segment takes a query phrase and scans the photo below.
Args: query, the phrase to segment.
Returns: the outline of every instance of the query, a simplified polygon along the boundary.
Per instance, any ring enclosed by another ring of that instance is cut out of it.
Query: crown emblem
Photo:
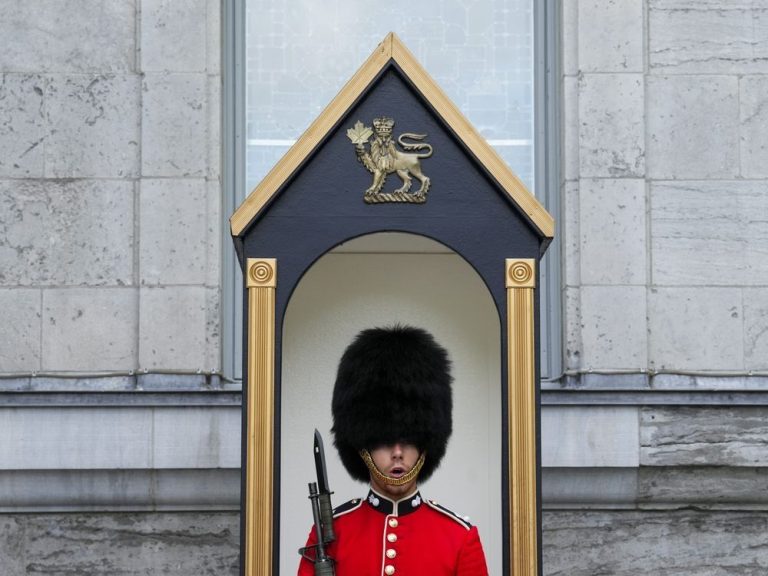
[[[394,124],[394,119],[387,117],[382,117],[376,118],[373,121],[374,130],[377,135],[387,135],[391,134]]]

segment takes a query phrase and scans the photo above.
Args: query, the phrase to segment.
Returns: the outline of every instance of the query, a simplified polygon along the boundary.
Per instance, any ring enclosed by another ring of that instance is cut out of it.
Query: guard
[[[366,498],[350,500],[334,510],[333,528],[336,538],[327,548],[327,554],[334,559],[336,576],[487,576],[488,572],[477,528],[437,503],[423,498],[418,489],[418,481],[429,478],[442,461],[452,429],[452,403],[450,362],[446,351],[423,329],[405,326],[369,329],[361,332],[343,354],[338,370],[332,401],[334,443],[345,468],[354,479],[371,484]],[[313,564],[303,557],[299,567],[298,576],[313,576]],[[312,530],[306,546],[315,545],[315,534]]]

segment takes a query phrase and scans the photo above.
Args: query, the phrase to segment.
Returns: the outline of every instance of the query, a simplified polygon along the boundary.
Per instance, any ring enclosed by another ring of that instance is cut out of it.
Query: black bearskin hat
[[[368,469],[359,454],[359,450],[402,442],[413,444],[426,453],[426,459],[419,476],[423,480],[428,479],[443,459],[452,429],[452,401],[450,363],[446,350],[439,345],[427,331],[413,327],[396,325],[392,327],[368,329],[360,332],[344,353],[340,361],[332,399],[332,406],[334,443],[344,466],[354,479],[365,482],[369,480]]]

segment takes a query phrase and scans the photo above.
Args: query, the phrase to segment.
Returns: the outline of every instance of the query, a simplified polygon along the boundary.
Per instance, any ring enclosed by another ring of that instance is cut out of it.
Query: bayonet
[[[318,490],[318,498],[320,506],[320,511],[322,527],[323,542],[327,544],[335,540],[335,534],[333,528],[333,512],[330,497],[332,493],[329,487],[322,437],[317,429],[314,430],[314,455],[317,478]]]

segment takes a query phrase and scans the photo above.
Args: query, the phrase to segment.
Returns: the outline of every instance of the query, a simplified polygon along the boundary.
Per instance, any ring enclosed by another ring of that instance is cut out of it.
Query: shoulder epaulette
[[[460,516],[452,511],[442,506],[433,500],[425,500],[429,507],[446,516],[450,518],[468,530],[472,528],[472,525],[469,521],[468,517],[464,517]]]
[[[358,508],[362,505],[363,499],[357,498],[348,501],[340,505],[333,510],[333,518],[346,514]]]

